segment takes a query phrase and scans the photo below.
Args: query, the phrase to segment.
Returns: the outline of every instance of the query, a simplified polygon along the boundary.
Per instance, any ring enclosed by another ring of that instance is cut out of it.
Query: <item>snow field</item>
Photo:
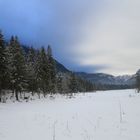
[[[140,140],[140,95],[134,92],[136,90],[117,90],[115,91],[100,91],[93,93],[78,94],[73,98],[69,99],[63,96],[57,95],[55,99],[51,100],[50,98],[37,100],[27,102],[17,103],[19,102],[12,103],[0,104],[0,140]]]

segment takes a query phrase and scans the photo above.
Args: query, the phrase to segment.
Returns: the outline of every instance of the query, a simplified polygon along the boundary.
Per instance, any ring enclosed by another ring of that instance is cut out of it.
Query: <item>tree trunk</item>
[[[40,98],[40,92],[37,92],[38,97],[40,100],[41,96]]]
[[[22,99],[22,94],[20,90],[20,99]]]
[[[46,93],[44,92],[43,91],[44,99],[46,97]]]
[[[33,90],[31,94],[32,94],[33,97],[34,95],[34,91]]]
[[[16,89],[15,94],[16,100],[19,101],[18,92]]]
[[[0,102],[2,101],[1,96],[2,96],[1,93],[2,94],[0,89]]]
[[[2,89],[0,89],[0,102],[2,102],[2,98],[3,94]]]

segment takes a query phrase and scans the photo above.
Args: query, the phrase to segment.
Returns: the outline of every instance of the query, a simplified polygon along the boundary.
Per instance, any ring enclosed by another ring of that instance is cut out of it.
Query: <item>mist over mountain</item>
[[[135,81],[136,81],[135,77],[135,73],[134,75],[130,75],[114,76],[109,74],[101,73],[88,73],[80,72],[76,72],[76,76],[77,75],[94,83],[97,84],[113,85],[128,85],[132,86],[130,85],[135,85]]]
[[[131,88],[135,87],[136,79],[136,74],[130,75],[125,75],[115,76],[110,74],[102,73],[94,73],[78,72],[74,72],[76,76],[81,78],[92,83],[96,85],[100,85],[111,86],[110,89],[113,88],[118,88],[116,89],[123,88]],[[55,59],[56,71],[58,73],[70,73],[73,71],[66,68],[66,67]],[[24,46],[24,45],[22,46],[25,52],[28,52],[28,46]],[[137,72],[137,73],[140,72],[140,70],[138,71]]]

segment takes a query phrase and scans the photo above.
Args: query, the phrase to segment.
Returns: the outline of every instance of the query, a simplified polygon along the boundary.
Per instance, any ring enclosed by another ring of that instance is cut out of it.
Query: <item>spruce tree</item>
[[[2,91],[6,86],[6,78],[5,80],[6,76],[6,68],[7,70],[6,64],[6,60],[5,49],[4,38],[2,33],[0,30],[0,103],[1,101]]]
[[[63,93],[63,79],[61,74],[60,73],[58,74],[56,80],[57,78],[56,82],[57,88],[58,93]]]
[[[41,59],[40,50],[36,50],[35,59],[34,69],[35,71],[35,75],[36,89],[37,93],[40,99],[41,85],[41,79],[42,81],[41,77],[41,73],[40,68],[41,70],[41,63],[40,65]]]
[[[40,53],[38,54],[37,67],[37,73],[38,85],[41,90],[44,94],[45,97],[45,95],[48,91],[49,80],[48,75],[49,75],[48,71],[48,67],[47,58],[46,52],[44,48],[45,47],[42,47]]]
[[[71,73],[69,81],[69,89],[70,93],[77,93],[78,91],[78,85],[76,77],[74,73]]]
[[[27,80],[26,82],[26,73],[25,60],[22,48],[21,47],[17,37],[11,37],[9,48],[8,47],[9,53],[9,59],[8,57],[9,63],[10,79],[12,88],[15,93],[16,99],[17,100],[19,100],[18,94],[25,88]]]
[[[32,46],[29,50],[29,52],[27,56],[26,68],[27,72],[27,82],[28,86],[27,87],[28,91],[31,91],[32,92],[32,96],[36,90],[37,92],[37,88],[36,73],[35,69],[36,63],[36,53],[33,47]]]
[[[55,93],[56,78],[56,69],[54,68],[56,68],[55,64],[55,60],[53,59],[51,46],[49,45],[48,44],[47,53],[47,57],[48,67],[48,71],[49,85],[49,92],[51,93]]]

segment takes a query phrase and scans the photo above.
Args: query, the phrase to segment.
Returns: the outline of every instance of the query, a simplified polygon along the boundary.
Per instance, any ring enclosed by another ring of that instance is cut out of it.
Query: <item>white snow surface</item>
[[[14,102],[16,103],[9,102],[5,104],[0,103],[0,140],[140,140],[140,95],[133,90],[118,90],[114,91],[101,91],[90,93],[81,93],[70,99],[60,95],[57,95],[54,100],[49,98],[45,99],[37,99],[33,101],[25,102]]]

